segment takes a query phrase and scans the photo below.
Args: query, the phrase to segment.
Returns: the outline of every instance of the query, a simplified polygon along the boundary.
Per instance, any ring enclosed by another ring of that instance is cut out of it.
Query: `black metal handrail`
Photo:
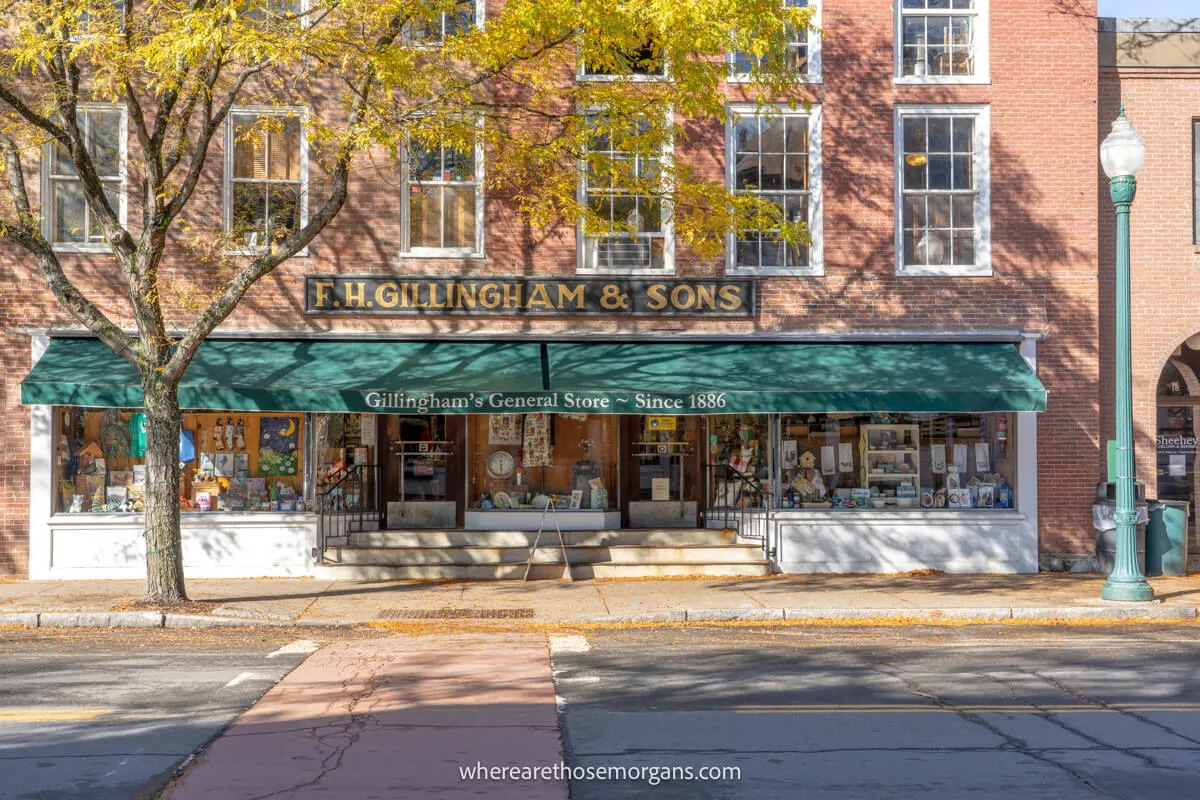
[[[707,501],[703,513],[704,526],[708,527],[710,522],[719,521],[724,529],[736,529],[740,538],[760,541],[765,559],[774,560],[778,550],[771,519],[775,505],[773,493],[763,487],[758,479],[734,469],[726,463],[702,464]],[[757,515],[763,515],[763,526],[760,531],[748,523]],[[718,485],[725,496],[717,497]]]
[[[380,469],[379,465],[355,464],[343,468],[333,476],[337,479],[317,495],[318,531],[317,546],[314,552],[314,560],[321,561],[329,548],[348,544],[350,534],[383,527],[384,511],[380,496]]]

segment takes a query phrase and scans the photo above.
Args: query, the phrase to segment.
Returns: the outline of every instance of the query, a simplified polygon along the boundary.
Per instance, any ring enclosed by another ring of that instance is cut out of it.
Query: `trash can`
[[[1105,500],[1098,500],[1092,506],[1094,527],[1096,531],[1095,572],[1108,576],[1115,566],[1116,546],[1116,526],[1114,518],[1116,507],[1115,501]],[[1143,502],[1136,506],[1137,515],[1136,542],[1139,568],[1145,575],[1146,565],[1146,532],[1149,519],[1149,509],[1147,504]]]
[[[1149,509],[1149,520],[1146,537],[1146,566],[1148,575],[1183,576],[1187,574],[1189,502],[1181,501],[1159,500],[1151,502]]]

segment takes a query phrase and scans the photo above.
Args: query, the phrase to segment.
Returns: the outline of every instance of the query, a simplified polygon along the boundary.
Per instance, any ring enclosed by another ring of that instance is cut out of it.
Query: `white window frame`
[[[731,232],[727,235],[726,256],[726,274],[733,276],[774,276],[819,277],[824,275],[823,245],[823,207],[822,106],[814,103],[807,112],[802,108],[792,110],[785,105],[774,105],[775,112],[782,117],[803,117],[808,119],[809,150],[808,155],[809,185],[809,226],[811,237],[809,248],[809,265],[805,267],[747,267],[736,265],[737,234]],[[736,147],[732,117],[726,124],[726,186],[731,192],[735,190]],[[728,106],[730,112],[747,116],[759,116],[759,107],[752,103],[739,103]]]
[[[477,132],[474,145],[475,193],[475,243],[473,247],[465,248],[446,248],[412,247],[410,243],[411,231],[411,192],[409,186],[409,168],[407,144],[404,146],[401,173],[401,247],[400,258],[485,258],[484,244],[485,240],[485,169],[484,146],[482,134],[484,121],[481,116],[476,119],[475,125]]]
[[[975,8],[972,13],[965,10],[943,9],[924,11],[913,10],[906,12],[903,8],[903,0],[894,0],[894,83],[899,84],[937,85],[942,84],[990,84],[990,0],[975,0]],[[903,74],[903,23],[905,16],[964,16],[973,13],[974,18],[975,75],[944,75],[908,76]]]
[[[990,277],[993,273],[991,250],[991,216],[990,143],[990,106],[983,104],[924,104],[920,105],[896,105],[894,112],[894,168],[895,172],[894,225],[896,275],[903,276]],[[909,265],[904,264],[903,219],[903,175],[904,137],[903,125],[905,117],[969,117],[975,120],[973,145],[974,153],[973,173],[976,180],[975,219],[975,266]]]
[[[414,39],[408,40],[401,35],[403,42],[408,46],[414,48],[422,48],[437,49],[443,47],[445,43],[445,12],[441,12],[441,18],[443,34],[441,39],[424,41]],[[486,0],[474,0],[475,14],[475,29],[482,30],[485,26]],[[302,0],[307,4],[308,0]]]
[[[578,221],[576,231],[577,253],[577,274],[603,276],[671,276],[675,274],[675,247],[673,205],[671,198],[672,183],[664,175],[669,170],[674,152],[674,144],[670,142],[663,145],[661,163],[664,169],[661,204],[662,214],[661,226],[664,245],[663,254],[663,265],[662,269],[638,268],[627,270],[615,270],[588,264],[595,256],[595,251],[591,246],[591,241],[596,238],[585,234],[583,218]],[[581,159],[578,163],[577,200],[581,206],[587,206],[587,161]],[[605,113],[603,109],[592,109],[588,114],[597,115]],[[673,115],[668,113],[666,122],[671,123]],[[621,231],[619,235],[629,235]]]
[[[822,36],[815,30],[811,28],[807,32],[808,56],[807,70],[804,74],[797,77],[798,82],[819,84],[823,82],[822,61]],[[727,79],[728,83],[744,83],[750,81],[750,74],[733,72],[736,63],[735,52],[731,50],[727,54],[727,61],[729,65],[730,73]],[[822,23],[823,8],[825,4],[824,0],[809,0],[809,4],[815,9],[810,23],[818,29]]]
[[[307,134],[308,130],[308,109],[304,107],[251,106],[235,106],[230,109],[224,121],[224,161],[222,195],[223,233],[228,236],[232,231],[233,182],[235,147],[233,129],[233,117],[245,115],[293,117],[298,119],[301,127],[300,144],[300,215],[299,228],[303,228],[308,222],[308,197],[309,167]],[[234,255],[258,255],[268,252],[268,245],[252,246],[241,244],[228,246],[224,252]],[[303,257],[309,255],[307,246],[292,257]]]
[[[581,82],[611,82],[616,81],[641,82],[668,81],[672,80],[671,66],[670,62],[664,59],[662,75],[630,73],[631,74],[601,74],[588,72],[581,53],[576,56],[576,81]]]
[[[55,252],[98,253],[111,253],[111,246],[106,242],[54,242],[53,213],[51,191],[52,178],[50,173],[54,143],[44,145],[40,172],[41,212],[41,224],[43,236]],[[119,206],[116,210],[121,226],[127,225],[128,185],[128,113],[125,105],[98,103],[81,103],[76,107],[80,112],[101,111],[111,112],[118,111],[120,115],[119,130],[119,165],[120,187]]]

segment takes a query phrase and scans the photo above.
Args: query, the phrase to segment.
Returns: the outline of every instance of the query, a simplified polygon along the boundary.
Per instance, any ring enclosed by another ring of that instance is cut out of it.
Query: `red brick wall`
[[[1096,43],[1094,2],[1083,2],[1084,17],[1059,13],[1047,0],[1007,0],[990,4],[991,84],[961,86],[895,86],[893,79],[893,2],[889,0],[829,0],[824,5],[824,84],[806,90],[823,108],[825,277],[761,279],[760,315],[756,320],[697,322],[646,319],[470,320],[447,318],[306,317],[302,312],[302,275],[318,272],[574,275],[577,249],[573,224],[542,232],[527,228],[504,197],[488,195],[486,259],[433,261],[398,258],[400,234],[396,176],[368,165],[356,173],[349,202],[337,221],[300,257],[260,283],[223,329],[440,332],[476,330],[547,332],[586,329],[653,333],[693,328],[735,335],[757,331],[1018,330],[1046,335],[1038,348],[1039,372],[1052,394],[1039,424],[1041,549],[1052,552],[1084,552],[1090,545],[1089,499],[1098,473],[1096,143],[1079,131],[1096,130]],[[993,277],[959,279],[895,277],[894,232],[893,106],[897,103],[985,103],[991,106]],[[29,344],[23,336],[6,336],[3,351],[7,376],[3,436],[5,469],[0,487],[0,516],[5,522],[7,556],[0,556],[0,570],[26,570],[24,493],[28,477],[11,466],[27,462],[27,419],[15,400]],[[67,319],[35,285],[19,253],[0,245],[0,265],[21,274],[0,286],[0,327],[41,326]],[[688,142],[676,146],[676,156],[691,160],[715,180],[723,180],[724,132],[718,124],[695,125]],[[197,206],[200,219],[220,212],[221,158],[214,153]],[[680,276],[721,274],[723,261],[700,259],[678,244],[675,271]],[[115,280],[111,259],[77,258],[77,274],[92,287]],[[164,282],[187,284],[187,257],[177,249],[163,267]],[[110,289],[106,306],[119,308],[122,294]]]
[[[1200,63],[1194,68],[1106,68],[1101,71],[1098,138],[1106,136],[1122,102],[1136,129],[1146,142],[1147,154],[1131,216],[1131,278],[1133,397],[1138,479],[1146,483],[1148,496],[1157,496],[1155,451],[1157,382],[1169,356],[1188,338],[1200,332],[1200,251],[1193,242],[1192,199],[1192,120],[1200,117]],[[1105,440],[1115,436],[1112,403],[1114,380],[1113,325],[1108,321],[1114,319],[1113,274],[1115,259],[1115,222],[1104,176],[1101,171],[1100,213],[1102,354],[1101,381],[1102,432]]]

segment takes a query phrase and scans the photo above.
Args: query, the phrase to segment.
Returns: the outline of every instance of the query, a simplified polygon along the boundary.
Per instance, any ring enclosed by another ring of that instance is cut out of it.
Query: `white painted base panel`
[[[935,569],[958,574],[1036,573],[1038,569],[1038,548],[1036,527],[1024,514],[1012,511],[911,511],[882,512],[862,511],[825,512],[808,510],[773,513],[770,524],[777,527],[779,570],[788,573],[893,573],[924,569]]]
[[[311,550],[316,544],[317,516],[310,513],[231,514],[214,512],[207,514],[182,514],[182,531],[185,572],[189,578],[297,577],[312,575]],[[31,579],[105,579],[140,578],[145,576],[145,548],[142,517],[138,515],[80,514],[53,516],[45,525],[48,547],[40,549],[49,556],[43,561],[30,563]]]

